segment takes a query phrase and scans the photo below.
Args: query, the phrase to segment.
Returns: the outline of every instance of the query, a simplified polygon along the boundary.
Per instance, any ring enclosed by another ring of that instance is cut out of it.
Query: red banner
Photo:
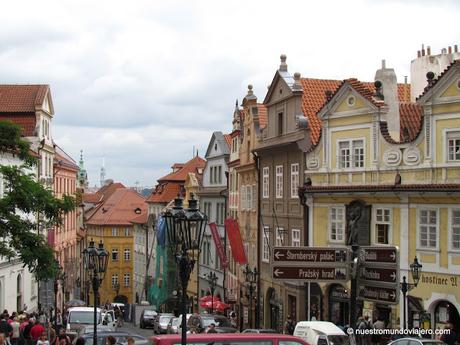
[[[209,223],[209,225],[211,232],[217,251],[217,253],[220,259],[222,268],[226,269],[228,266],[228,261],[226,257],[225,250],[222,243],[217,227],[216,223],[212,222],[214,223]]]
[[[247,260],[240,231],[238,222],[231,218],[225,219],[225,225],[230,244],[232,252],[233,258],[234,256],[235,261],[241,264],[247,264]]]

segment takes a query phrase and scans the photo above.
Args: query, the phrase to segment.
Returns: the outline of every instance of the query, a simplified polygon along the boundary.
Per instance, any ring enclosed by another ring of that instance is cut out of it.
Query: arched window
[[[23,307],[22,300],[22,278],[21,274],[18,274],[17,279],[17,307],[16,309],[18,312],[22,310],[22,305]]]

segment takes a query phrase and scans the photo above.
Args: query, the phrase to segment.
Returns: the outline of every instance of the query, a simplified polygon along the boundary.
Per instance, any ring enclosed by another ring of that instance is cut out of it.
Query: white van
[[[350,345],[349,337],[345,333],[345,332],[333,323],[325,321],[299,321],[296,325],[293,335],[301,338],[307,342],[312,345]]]
[[[94,307],[74,307],[68,309],[67,326],[66,333],[69,334],[76,335],[80,329],[88,325],[94,325]],[[102,324],[101,313],[101,309],[97,308],[96,310],[97,324]]]

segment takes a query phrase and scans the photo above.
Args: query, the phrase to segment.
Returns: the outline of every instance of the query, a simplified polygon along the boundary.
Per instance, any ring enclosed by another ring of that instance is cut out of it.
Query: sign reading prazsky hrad
[[[358,298],[365,300],[371,300],[377,302],[381,302],[389,304],[397,304],[399,300],[399,256],[398,248],[393,246],[366,246],[360,248],[358,253],[359,257],[358,286]]]
[[[351,256],[351,250],[346,247],[274,247],[272,259],[272,275],[273,279],[304,281],[337,281],[346,282],[349,278],[349,264]]]

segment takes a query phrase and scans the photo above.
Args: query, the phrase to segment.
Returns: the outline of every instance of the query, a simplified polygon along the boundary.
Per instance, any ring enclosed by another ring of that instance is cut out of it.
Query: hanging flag
[[[231,218],[227,218],[225,221],[225,226],[229,240],[232,252],[233,258],[234,256],[235,261],[243,265],[247,264],[247,260],[240,231],[239,229],[239,225],[237,221]]]
[[[228,267],[228,261],[226,257],[224,248],[218,231],[216,223],[212,222],[213,223],[209,223],[209,225],[211,232],[217,251],[221,264],[222,268],[225,269]]]
[[[156,228],[157,230],[157,241],[158,245],[164,246],[166,241],[166,230],[167,232],[165,220],[163,216],[159,216],[157,220]]]

